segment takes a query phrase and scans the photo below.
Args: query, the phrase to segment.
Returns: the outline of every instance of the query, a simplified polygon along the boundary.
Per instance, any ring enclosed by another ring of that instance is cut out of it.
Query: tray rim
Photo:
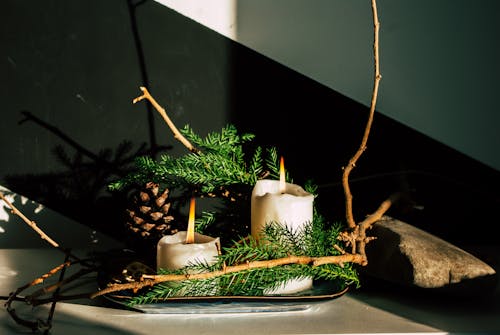
[[[349,291],[350,287],[346,286],[344,289],[337,291],[332,291],[331,293],[315,294],[278,295],[260,296],[244,296],[240,295],[236,296],[175,296],[166,298],[162,301],[144,304],[134,304],[130,305],[126,304],[126,300],[132,297],[131,295],[108,294],[102,295],[106,298],[117,303],[126,305],[126,306],[134,308],[134,306],[151,306],[164,304],[183,303],[196,303],[217,302],[221,301],[228,302],[295,302],[318,301],[334,299],[342,296]],[[322,286],[327,286],[328,282],[319,284]],[[314,288],[312,290],[314,293]]]

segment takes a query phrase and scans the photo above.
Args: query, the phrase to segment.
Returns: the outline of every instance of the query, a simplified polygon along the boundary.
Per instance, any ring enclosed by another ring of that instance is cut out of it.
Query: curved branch
[[[359,224],[360,228],[364,230],[368,229],[375,223],[381,219],[382,217],[393,204],[401,198],[401,193],[395,193],[383,202],[380,205],[376,211],[367,217],[362,221]]]
[[[374,55],[374,83],[369,115],[361,143],[357,151],[349,161],[348,165],[343,169],[342,184],[344,189],[346,210],[346,218],[348,227],[354,229],[356,225],[353,215],[352,204],[352,194],[349,185],[349,175],[356,165],[357,161],[366,149],[366,146],[373,121],[378,93],[379,84],[381,77],[379,66],[379,31],[380,23],[378,19],[376,1],[372,0],[372,11],[374,27],[374,43],[373,47]]]
[[[367,243],[376,238],[374,237],[368,237],[366,234],[366,230],[371,228],[373,224],[380,220],[393,204],[400,199],[401,195],[400,193],[395,193],[383,202],[380,205],[376,211],[367,217],[361,222],[359,224],[359,235],[357,247],[357,252],[362,255],[365,260],[361,265],[368,265],[368,260],[365,249]]]
[[[132,100],[134,104],[144,99],[147,99],[159,113],[167,124],[173,133],[175,138],[181,142],[188,150],[194,153],[199,153],[198,149],[193,146],[180,132],[171,120],[167,114],[164,108],[159,105],[155,99],[154,99],[146,88],[141,86],[140,89],[144,94]]]
[[[7,206],[11,208],[13,214],[17,215],[18,216],[27,224],[34,230],[38,233],[43,240],[45,240],[54,247],[59,248],[59,244],[52,239],[44,232],[37,225],[35,221],[30,220],[21,212],[8,200],[6,198],[2,192],[0,192],[0,199],[4,201],[7,205]]]

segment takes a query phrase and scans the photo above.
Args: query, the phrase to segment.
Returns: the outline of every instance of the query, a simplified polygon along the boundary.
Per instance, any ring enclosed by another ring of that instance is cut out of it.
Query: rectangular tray
[[[126,300],[131,296],[112,294],[103,296],[110,301],[123,307],[145,313],[152,314],[202,314],[237,313],[283,312],[302,311],[310,309],[317,303],[322,301],[334,299],[343,296],[348,290],[348,286],[339,292],[330,282],[315,282],[312,289],[300,293],[296,295],[260,296],[214,296],[192,297],[171,297],[162,302],[156,303],[129,305]]]

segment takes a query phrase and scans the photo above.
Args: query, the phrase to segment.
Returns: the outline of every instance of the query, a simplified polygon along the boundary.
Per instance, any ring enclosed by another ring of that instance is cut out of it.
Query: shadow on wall
[[[225,116],[226,62],[224,57],[227,42],[217,34],[153,1],[113,0],[91,4],[86,1],[59,2],[53,1],[42,2],[31,0],[23,2],[8,0],[0,16],[6,27],[17,28],[1,30],[0,35],[5,46],[0,52],[8,60],[4,82],[6,89],[0,92],[0,97],[4,102],[0,135],[0,140],[8,145],[2,147],[1,155],[4,163],[0,167],[1,184],[75,220],[116,237],[124,225],[122,216],[125,206],[123,196],[106,192],[106,187],[111,180],[128,172],[134,157],[148,154],[153,156],[171,149],[174,154],[186,151],[173,137],[163,121],[147,103],[132,105],[131,100],[140,94],[139,85],[148,86],[160,103],[167,108],[173,121],[180,127],[188,123],[200,133],[220,129]]]
[[[94,153],[75,141],[63,131],[39,118],[27,111],[23,111],[24,119],[19,123],[32,122],[61,140],[70,150],[66,150],[64,145],[57,145],[50,150],[59,167],[59,171],[51,173],[22,175],[9,175],[5,177],[6,184],[18,193],[28,197],[60,213],[84,223],[88,226],[115,237],[120,237],[123,232],[121,231],[123,216],[116,213],[124,213],[127,192],[118,193],[109,193],[106,186],[117,178],[123,177],[134,170],[133,162],[136,157],[146,155],[150,156],[172,148],[170,147],[154,147],[154,154],[145,142],[136,149],[131,141],[123,141],[115,148],[101,148],[97,154]]]

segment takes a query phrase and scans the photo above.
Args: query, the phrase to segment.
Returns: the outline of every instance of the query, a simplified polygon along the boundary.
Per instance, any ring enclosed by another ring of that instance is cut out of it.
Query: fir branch
[[[207,135],[205,139],[203,139],[193,131],[193,130],[188,124],[180,131],[182,133],[203,151],[206,150],[210,151],[211,150],[218,152],[222,149],[231,152],[238,152],[242,153],[241,146],[244,143],[253,140],[255,136],[254,134],[245,134],[239,135],[235,126],[230,124],[222,129],[220,133],[212,132]]]
[[[134,290],[135,292],[146,287],[151,287],[161,283],[168,282],[203,280],[223,276],[230,274],[259,269],[271,269],[277,267],[271,271],[276,271],[280,269],[286,269],[288,266],[296,264],[301,265],[306,265],[310,267],[318,267],[327,264],[336,264],[341,267],[348,263],[355,263],[359,264],[363,261],[363,257],[359,254],[346,254],[341,255],[320,257],[300,256],[292,256],[262,261],[254,261],[232,266],[226,266],[221,269],[204,273],[190,274],[145,275],[142,276],[140,281],[123,284],[111,284],[107,287],[91,295],[91,298],[122,290]],[[308,276],[308,273],[301,271],[302,275]],[[295,278],[297,275],[295,274],[291,277]]]
[[[181,131],[184,135],[201,149],[196,152],[176,157],[169,155],[162,155],[158,162],[147,156],[135,159],[136,171],[119,180],[110,183],[109,189],[113,191],[119,191],[130,185],[142,185],[149,181],[154,181],[162,184],[172,189],[179,187],[190,191],[194,187],[199,189],[201,193],[206,195],[221,187],[226,187],[230,185],[254,185],[257,179],[261,177],[263,171],[269,168],[276,174],[277,159],[276,148],[266,150],[270,156],[265,161],[262,157],[262,149],[258,146],[248,163],[242,145],[254,138],[253,134],[238,135],[236,128],[232,125],[228,125],[219,133],[210,133],[203,139],[193,131],[189,126],[185,126]]]
[[[275,259],[288,256],[287,252],[282,252],[282,250],[272,243],[258,243],[251,235],[247,238],[235,243],[230,247],[223,248],[223,253],[218,258],[220,264],[231,265],[236,264],[240,264],[258,260],[258,261]]]
[[[202,211],[202,215],[201,216],[196,218],[195,223],[195,231],[199,233],[203,233],[206,229],[209,226],[216,222],[216,213],[207,211]]]
[[[280,168],[279,159],[278,155],[277,150],[275,147],[271,147],[266,150],[267,154],[265,161],[267,167],[268,167],[270,175],[269,176],[274,179],[279,179],[280,177]],[[289,181],[290,183],[290,181],[287,177],[287,181]]]
[[[359,287],[360,283],[358,275],[356,269],[354,269],[351,263],[344,263],[343,267],[335,264],[323,264],[323,265],[311,268],[312,270],[312,275],[316,280],[339,281],[341,286],[345,287],[350,286]]]
[[[278,248],[284,252],[295,255],[307,255],[307,252],[305,244],[305,233],[306,229],[299,229],[297,230],[287,229],[286,222],[282,223],[278,222],[270,222],[263,228],[264,234],[263,241],[270,243]],[[309,227],[311,224],[309,222],[304,225]]]
[[[354,267],[350,262],[358,262],[363,260],[356,255],[346,254],[339,255],[340,251],[324,243],[339,243],[337,239],[339,224],[333,224],[330,229],[324,229],[324,222],[321,217],[317,217],[302,231],[293,232],[288,227],[275,223],[271,223],[266,226],[266,243],[259,243],[250,236],[246,239],[234,243],[233,247],[225,247],[218,257],[216,264],[209,266],[205,264],[192,264],[180,270],[170,271],[162,270],[159,275],[152,276],[146,275],[141,282],[129,286],[136,290],[140,287],[154,286],[144,294],[134,296],[128,303],[132,304],[159,302],[175,295],[196,296],[225,295],[258,296],[263,295],[264,290],[273,288],[292,279],[304,277],[311,277],[316,280],[324,280],[333,281],[340,287],[344,288],[349,285],[359,285],[358,275]]]
[[[311,180],[306,180],[305,184],[304,185],[304,190],[312,194],[316,197],[318,193],[318,185],[316,184]]]
[[[254,154],[251,160],[249,165],[249,169],[248,169],[250,174],[253,178],[251,182],[253,186],[256,182],[259,176],[262,177],[264,172],[263,169],[264,163],[263,165],[262,151],[262,147],[258,146],[255,150]]]

